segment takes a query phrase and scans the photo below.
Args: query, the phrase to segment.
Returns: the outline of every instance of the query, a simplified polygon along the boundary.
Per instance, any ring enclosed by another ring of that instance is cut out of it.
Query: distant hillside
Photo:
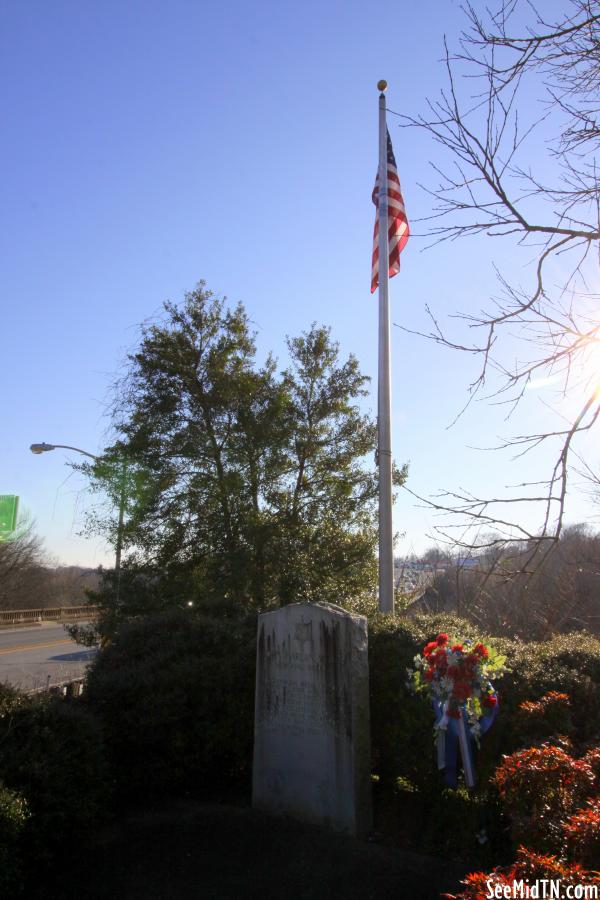
[[[97,589],[99,582],[98,570],[77,566],[64,566],[52,567],[41,565],[30,565],[9,573],[0,571],[0,609],[28,609],[83,605],[86,601],[86,589]]]

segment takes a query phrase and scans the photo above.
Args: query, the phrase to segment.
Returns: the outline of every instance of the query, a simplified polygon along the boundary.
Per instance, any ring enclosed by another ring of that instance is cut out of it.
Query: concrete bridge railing
[[[63,622],[94,618],[97,612],[97,606],[75,606],[73,607],[65,607],[38,609],[0,610],[0,627],[22,624],[34,624],[38,622],[49,621]]]

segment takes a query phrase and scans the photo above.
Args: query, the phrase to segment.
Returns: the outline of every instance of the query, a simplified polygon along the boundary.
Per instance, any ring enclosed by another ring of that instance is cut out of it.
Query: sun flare
[[[600,339],[594,339],[587,344],[583,351],[581,361],[582,385],[587,392],[592,391],[595,399],[600,395]]]

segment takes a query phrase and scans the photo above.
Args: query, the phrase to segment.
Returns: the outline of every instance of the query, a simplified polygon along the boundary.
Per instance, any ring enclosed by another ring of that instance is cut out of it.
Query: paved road
[[[47,686],[49,675],[51,685],[82,676],[87,666],[97,651],[82,647],[73,642],[61,624],[45,623],[39,626],[5,630],[0,630],[0,682],[7,683],[26,691]]]

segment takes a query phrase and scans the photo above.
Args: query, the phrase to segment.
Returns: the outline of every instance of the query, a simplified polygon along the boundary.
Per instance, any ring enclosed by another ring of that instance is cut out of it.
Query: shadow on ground
[[[71,862],[48,893],[39,894],[47,900],[235,900],[284,900],[334,900],[434,900],[442,891],[455,890],[465,870],[454,864],[366,841],[360,841],[316,827],[263,814],[249,808],[189,803],[170,806],[169,810],[132,817],[105,831],[95,847]]]
[[[48,658],[51,662],[90,662],[97,654],[97,649],[90,649],[92,650],[77,651],[65,654],[56,655]]]

